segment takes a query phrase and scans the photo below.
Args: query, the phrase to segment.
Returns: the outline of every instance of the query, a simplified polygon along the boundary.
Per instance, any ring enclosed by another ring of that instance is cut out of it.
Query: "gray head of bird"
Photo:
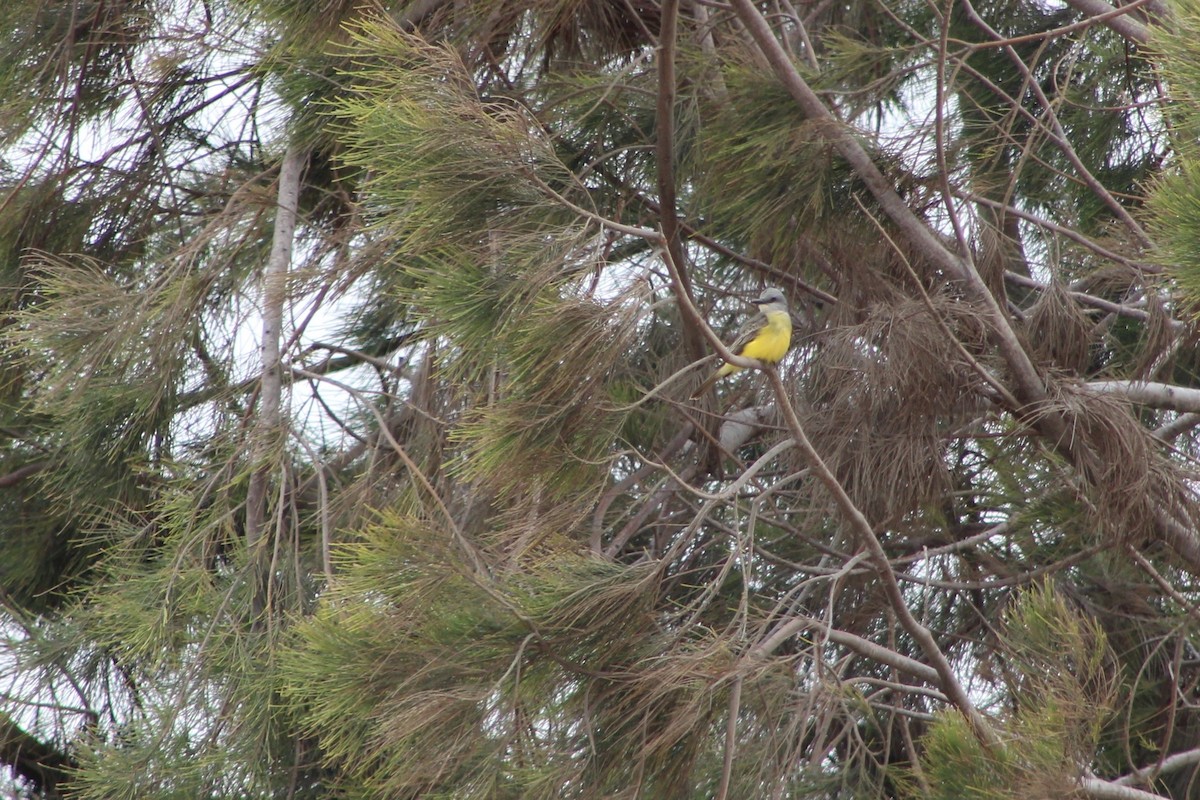
[[[777,288],[768,288],[763,291],[761,295],[752,302],[759,307],[768,306],[778,306],[785,309],[787,308],[787,299],[783,292]]]

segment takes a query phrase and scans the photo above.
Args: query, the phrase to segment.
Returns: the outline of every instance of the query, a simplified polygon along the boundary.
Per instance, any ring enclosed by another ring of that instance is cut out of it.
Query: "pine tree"
[[[4,8],[0,264],[10,289],[2,337],[0,581],[5,628],[0,753],[16,797],[638,798],[1191,797],[1200,758],[1193,576],[1200,571],[1200,518],[1194,480],[1197,426],[1195,127],[1200,80],[1192,45],[1200,7],[1180,4],[862,3],[496,3],[24,2]],[[780,366],[746,369],[689,399],[763,286],[780,286],[793,302],[794,346]]]

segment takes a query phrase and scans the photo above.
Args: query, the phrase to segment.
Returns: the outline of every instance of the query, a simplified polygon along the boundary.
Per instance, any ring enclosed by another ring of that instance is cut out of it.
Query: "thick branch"
[[[666,247],[674,263],[680,267],[676,276],[678,283],[677,289],[691,297],[693,293],[690,277],[684,268],[686,262],[680,237],[676,193],[674,123],[674,109],[676,97],[676,83],[675,60],[679,0],[663,0],[658,53],[658,72],[659,82],[656,113],[656,156],[658,189],[661,207],[660,224]],[[684,334],[692,361],[702,359],[705,353],[701,335],[695,321],[684,316]]]
[[[1124,786],[1144,784],[1161,774],[1173,772],[1180,769],[1200,763],[1200,747],[1174,754],[1163,759],[1161,763],[1152,765],[1141,769],[1117,779],[1113,783]]]
[[[1110,380],[1108,381],[1095,381],[1085,384],[1085,388],[1095,393],[1117,395],[1125,398],[1134,403],[1162,409],[1194,413],[1200,412],[1200,389],[1185,388],[1165,383],[1123,380]]]
[[[261,541],[266,512],[269,469],[266,460],[279,427],[282,390],[281,335],[288,272],[292,257],[302,170],[307,158],[305,151],[297,147],[290,147],[281,163],[277,193],[277,206],[272,246],[263,277],[263,299],[261,356],[262,361],[261,382],[253,461],[255,469],[248,488],[246,536],[248,548],[254,549]]]
[[[6,488],[15,485],[36,474],[50,467],[52,463],[49,459],[40,459],[21,466],[4,475],[0,475],[0,488]]]
[[[1116,315],[1138,320],[1142,322],[1149,322],[1152,318],[1151,313],[1145,309],[1117,303],[1106,299],[1068,288],[1066,292],[1067,296],[1085,306]],[[1006,281],[1021,287],[1045,291],[1049,284],[1009,271],[1004,276]],[[1166,320],[1166,325],[1176,332],[1183,331],[1188,325],[1181,320],[1173,318]]]
[[[1091,777],[1086,777],[1080,780],[1080,788],[1087,797],[1097,800],[1167,800],[1163,795],[1156,794]]]
[[[1124,8],[1118,9],[1103,0],[1067,0],[1068,5],[1088,16],[1101,18],[1103,23],[1118,34],[1138,44],[1147,44],[1150,38],[1150,29],[1139,21],[1128,15],[1128,10]]]

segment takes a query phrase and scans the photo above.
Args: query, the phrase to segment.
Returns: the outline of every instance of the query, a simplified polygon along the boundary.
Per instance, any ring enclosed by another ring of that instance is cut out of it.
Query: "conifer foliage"
[[[1197,0],[1073,1],[512,0],[314,3],[285,0],[12,0],[0,6],[0,374],[0,794],[17,798],[987,798],[1189,798],[1200,792],[1200,475],[1200,238],[1200,69]],[[768,285],[792,301],[793,349],[779,366],[752,365],[689,400]]]

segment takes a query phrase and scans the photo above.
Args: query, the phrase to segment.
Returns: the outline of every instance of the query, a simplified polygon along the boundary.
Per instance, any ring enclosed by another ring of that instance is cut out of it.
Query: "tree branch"
[[[61,797],[59,786],[67,782],[75,765],[68,755],[48,745],[23,729],[8,715],[0,712],[0,762],[9,765],[15,774],[29,781],[45,799],[52,800]]]
[[[850,632],[829,627],[827,622],[805,616],[797,616],[779,627],[747,653],[747,657],[761,657],[773,652],[792,636],[804,629],[819,629],[826,639],[872,660],[909,674],[932,685],[939,684],[939,674],[935,669],[922,662],[916,660]]]
[[[776,38],[766,20],[750,0],[731,0],[731,4],[785,88],[822,136],[826,137],[868,188],[884,212],[901,233],[935,266],[963,283],[978,306],[1019,388],[1015,393],[1023,403],[1034,406],[1041,405],[1046,399],[1045,387],[1036,369],[987,285],[971,262],[951,252],[903,200],[854,136],[835,119],[823,102],[802,77]],[[1059,440],[1064,436],[1067,427],[1057,415],[1039,414],[1037,419],[1047,434]]]
[[[920,647],[938,675],[937,684],[953,704],[964,716],[979,742],[990,751],[999,753],[1003,748],[1001,740],[984,717],[975,707],[930,630],[918,621],[910,610],[886,552],[866,517],[849,496],[845,489],[815,449],[805,433],[777,370],[771,367],[763,367],[769,378],[782,414],[793,439],[803,454],[813,474],[826,488],[861,546],[865,549],[893,609],[902,626]]]
[[[25,464],[4,475],[0,475],[0,488],[6,488],[17,484],[23,481],[27,478],[50,467],[52,463],[49,459],[40,459]]]
[[[1147,26],[1127,14],[1134,9],[1130,7],[1117,8],[1102,0],[1066,0],[1071,7],[1087,16],[1094,17],[1118,34],[1138,44],[1147,44],[1150,39],[1150,31]]]
[[[1092,777],[1083,777],[1079,783],[1080,789],[1090,798],[1097,800],[1169,800],[1164,796]]]
[[[1188,413],[1200,413],[1200,389],[1187,388],[1159,382],[1123,380],[1090,381],[1083,386],[1088,390],[1098,394],[1117,395],[1135,403],[1152,407]]]
[[[252,431],[251,458],[252,472],[247,490],[246,509],[246,544],[254,567],[253,618],[257,623],[268,602],[263,581],[267,578],[261,559],[267,553],[263,547],[271,467],[269,459],[278,436],[281,418],[282,370],[281,347],[283,312],[287,294],[287,276],[291,264],[303,167],[307,160],[307,151],[294,145],[287,150],[281,163],[278,181],[276,212],[271,250],[263,274],[262,340],[260,348],[262,365],[257,419]]]
[[[1022,407],[1010,409],[1017,417],[1040,433],[1069,463],[1080,469],[1091,460],[1089,443],[1076,440],[1073,426],[1063,411],[1049,407],[1046,386],[1015,331],[973,263],[952,253],[924,222],[909,208],[855,137],[837,121],[796,69],[789,55],[779,43],[768,23],[751,0],[731,0],[731,4],[778,78],[819,134],[827,138],[868,188],[892,223],[933,266],[961,282],[969,298],[974,301],[1013,379],[1015,396]],[[1170,547],[1194,569],[1200,570],[1200,541],[1193,532],[1160,516],[1158,530]]]
[[[1123,786],[1146,784],[1156,776],[1200,763],[1200,748],[1195,748],[1177,753],[1165,758],[1159,763],[1140,769],[1111,782]]]
[[[284,304],[286,300],[286,283],[292,257],[302,170],[307,158],[306,151],[293,145],[286,153],[281,164],[278,181],[276,214],[271,251],[263,275],[263,296],[260,393],[253,462],[256,468],[248,487],[246,537],[248,547],[253,548],[259,544],[265,519],[268,470],[262,463],[270,450],[272,440],[278,432],[282,391],[281,336]]]
[[[777,370],[754,360],[732,355],[703,319],[689,297],[680,293],[678,299],[682,312],[701,319],[701,330],[717,348],[722,358],[738,366],[759,368],[768,375],[787,427],[813,473],[832,495],[839,510],[862,547],[866,550],[902,625],[924,651],[938,677],[938,685],[965,717],[979,741],[992,752],[1002,749],[1002,742],[973,704],[931,632],[914,617],[908,607],[887,554],[867,519],[817,452],[805,433]],[[679,272],[667,253],[663,253],[673,277]]]
[[[1121,221],[1142,247],[1151,248],[1153,244],[1141,226],[1084,164],[1072,145],[1055,112],[1054,107],[1026,63],[1011,45],[1005,45],[1002,49],[1024,80],[1024,84],[1037,99],[1049,124],[1049,139],[1072,165],[1083,182],[1117,219]],[[981,30],[996,39],[1004,38],[978,14],[969,0],[962,0],[962,5],[968,18]]]
[[[676,94],[675,56],[679,5],[679,0],[663,0],[658,52],[658,73],[659,81],[656,112],[656,150],[657,178],[660,207],[660,228],[672,260],[678,267],[675,277],[678,282],[678,290],[693,298],[693,290],[690,277],[684,268],[686,261],[679,233],[675,174],[674,109]],[[696,361],[705,356],[702,336],[694,320],[684,316],[684,332],[691,360]]]

